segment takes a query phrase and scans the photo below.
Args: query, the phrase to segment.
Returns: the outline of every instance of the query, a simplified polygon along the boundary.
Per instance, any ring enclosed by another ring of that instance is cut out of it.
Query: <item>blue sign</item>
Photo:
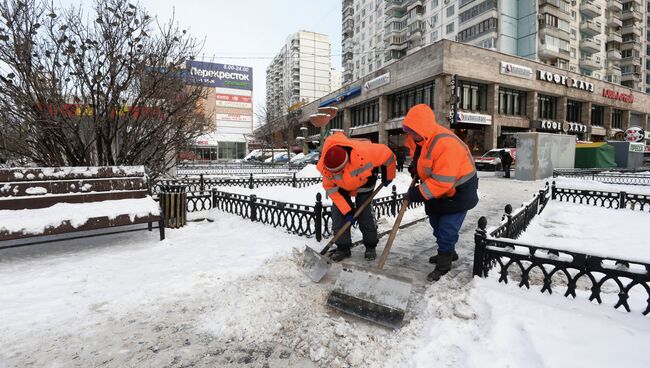
[[[209,87],[219,87],[249,90],[253,90],[253,79],[252,68],[241,66],[188,60],[186,66],[188,73],[188,83],[191,84]]]
[[[335,97],[324,101],[319,104],[319,107],[322,107],[332,105],[332,104],[341,102],[347,99],[352,98],[356,96],[361,94],[361,88],[359,85],[358,87],[354,87],[346,91],[341,93]]]

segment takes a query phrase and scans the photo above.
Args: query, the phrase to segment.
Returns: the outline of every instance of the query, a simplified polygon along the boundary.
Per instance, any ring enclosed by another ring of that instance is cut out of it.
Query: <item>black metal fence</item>
[[[239,216],[243,218],[277,227],[285,228],[289,232],[301,236],[314,237],[319,241],[332,235],[331,206],[322,204],[322,195],[318,192],[314,205],[309,205],[290,203],[260,198],[255,195],[243,195],[223,192],[213,188],[210,194],[187,196],[189,212],[206,210],[212,208]],[[395,186],[393,186],[391,196],[374,199],[372,203],[375,218],[396,215],[400,208],[405,194],[398,194]],[[408,208],[415,208],[422,204],[409,204]]]
[[[312,185],[321,183],[321,177],[314,177],[298,178],[294,172],[292,176],[277,178],[262,177],[255,178],[253,174],[249,174],[248,178],[227,179],[225,178],[210,178],[206,179],[202,173],[198,178],[184,178],[173,180],[157,180],[151,187],[153,196],[157,196],[161,187],[168,185],[175,185],[182,184],[188,186],[188,193],[193,193],[198,196],[208,194],[212,189],[222,187],[245,187],[251,189],[263,186],[290,186],[296,188],[301,188]]]
[[[532,280],[541,283],[541,292],[551,294],[558,289],[564,289],[564,296],[576,298],[580,289],[589,294],[588,301],[596,301],[602,305],[604,295],[616,295],[615,309],[622,307],[627,311],[631,311],[629,300],[631,292],[644,293],[645,302],[642,306],[644,315],[650,314],[650,264],[622,259],[603,257],[563,250],[559,248],[549,248],[518,242],[514,240],[523,233],[535,215],[542,212],[549,198],[548,182],[545,190],[539,192],[533,199],[513,215],[511,207],[506,206],[506,212],[499,226],[488,232],[486,218],[481,216],[475,233],[474,276],[486,277],[492,269],[497,268],[499,275],[499,282],[507,283],[511,280],[518,281],[519,286],[530,289]],[[628,208],[627,196],[620,193],[610,193],[602,196],[603,192],[587,191],[578,194],[572,193],[570,189],[556,188],[553,182],[550,195],[551,199],[572,201],[576,203],[592,204],[610,208]]]
[[[557,188],[555,182],[553,182],[551,191],[553,200],[582,204],[614,209],[627,209],[641,211],[646,211],[650,212],[650,195],[638,194],[633,194],[625,192],[613,192],[594,190],[577,189]]]
[[[224,162],[218,162],[216,163],[200,163],[179,165],[177,168],[178,175],[197,175],[201,174],[212,175],[237,175],[260,174],[287,174],[301,170],[306,165],[301,165],[289,163],[273,163],[251,162],[228,163]]]
[[[565,177],[592,180],[609,184],[636,185],[650,186],[650,169],[629,170],[619,169],[615,169],[615,171],[596,169],[555,169],[553,172],[553,177]]]

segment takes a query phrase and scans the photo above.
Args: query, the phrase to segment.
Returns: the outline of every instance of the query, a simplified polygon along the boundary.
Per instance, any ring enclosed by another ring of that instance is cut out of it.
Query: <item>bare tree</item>
[[[0,152],[26,157],[38,164],[47,166],[120,165],[145,165],[155,174],[163,172],[173,164],[176,154],[204,131],[208,123],[199,108],[206,97],[206,88],[188,84],[185,63],[199,52],[201,44],[171,20],[165,24],[159,23],[137,5],[124,0],[96,0],[94,11],[87,15],[79,8],[58,9],[42,0],[27,1],[5,0],[0,4]]]

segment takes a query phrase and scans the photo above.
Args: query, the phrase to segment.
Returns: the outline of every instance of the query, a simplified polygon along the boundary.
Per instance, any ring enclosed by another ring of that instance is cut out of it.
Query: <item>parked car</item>
[[[498,149],[493,149],[487,152],[481,157],[475,158],[475,162],[477,170],[482,170],[493,171],[502,170],[500,155],[500,150],[506,150],[513,157],[513,161],[512,165],[515,166],[516,156],[516,148],[496,148]]]
[[[320,158],[320,152],[316,151],[314,151],[308,153],[301,158],[291,162],[293,163],[301,165],[312,164],[317,164]]]
[[[285,163],[289,161],[295,154],[294,153],[290,153],[290,157],[287,152],[282,152],[284,153],[277,153],[272,157],[267,158],[264,162],[267,163]]]

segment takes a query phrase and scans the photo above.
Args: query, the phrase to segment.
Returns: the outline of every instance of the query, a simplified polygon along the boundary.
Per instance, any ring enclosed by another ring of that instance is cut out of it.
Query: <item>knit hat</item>
[[[346,150],[340,146],[336,145],[329,148],[325,154],[324,159],[324,164],[325,168],[331,172],[337,172],[342,170],[345,165],[348,161],[348,154]]]

